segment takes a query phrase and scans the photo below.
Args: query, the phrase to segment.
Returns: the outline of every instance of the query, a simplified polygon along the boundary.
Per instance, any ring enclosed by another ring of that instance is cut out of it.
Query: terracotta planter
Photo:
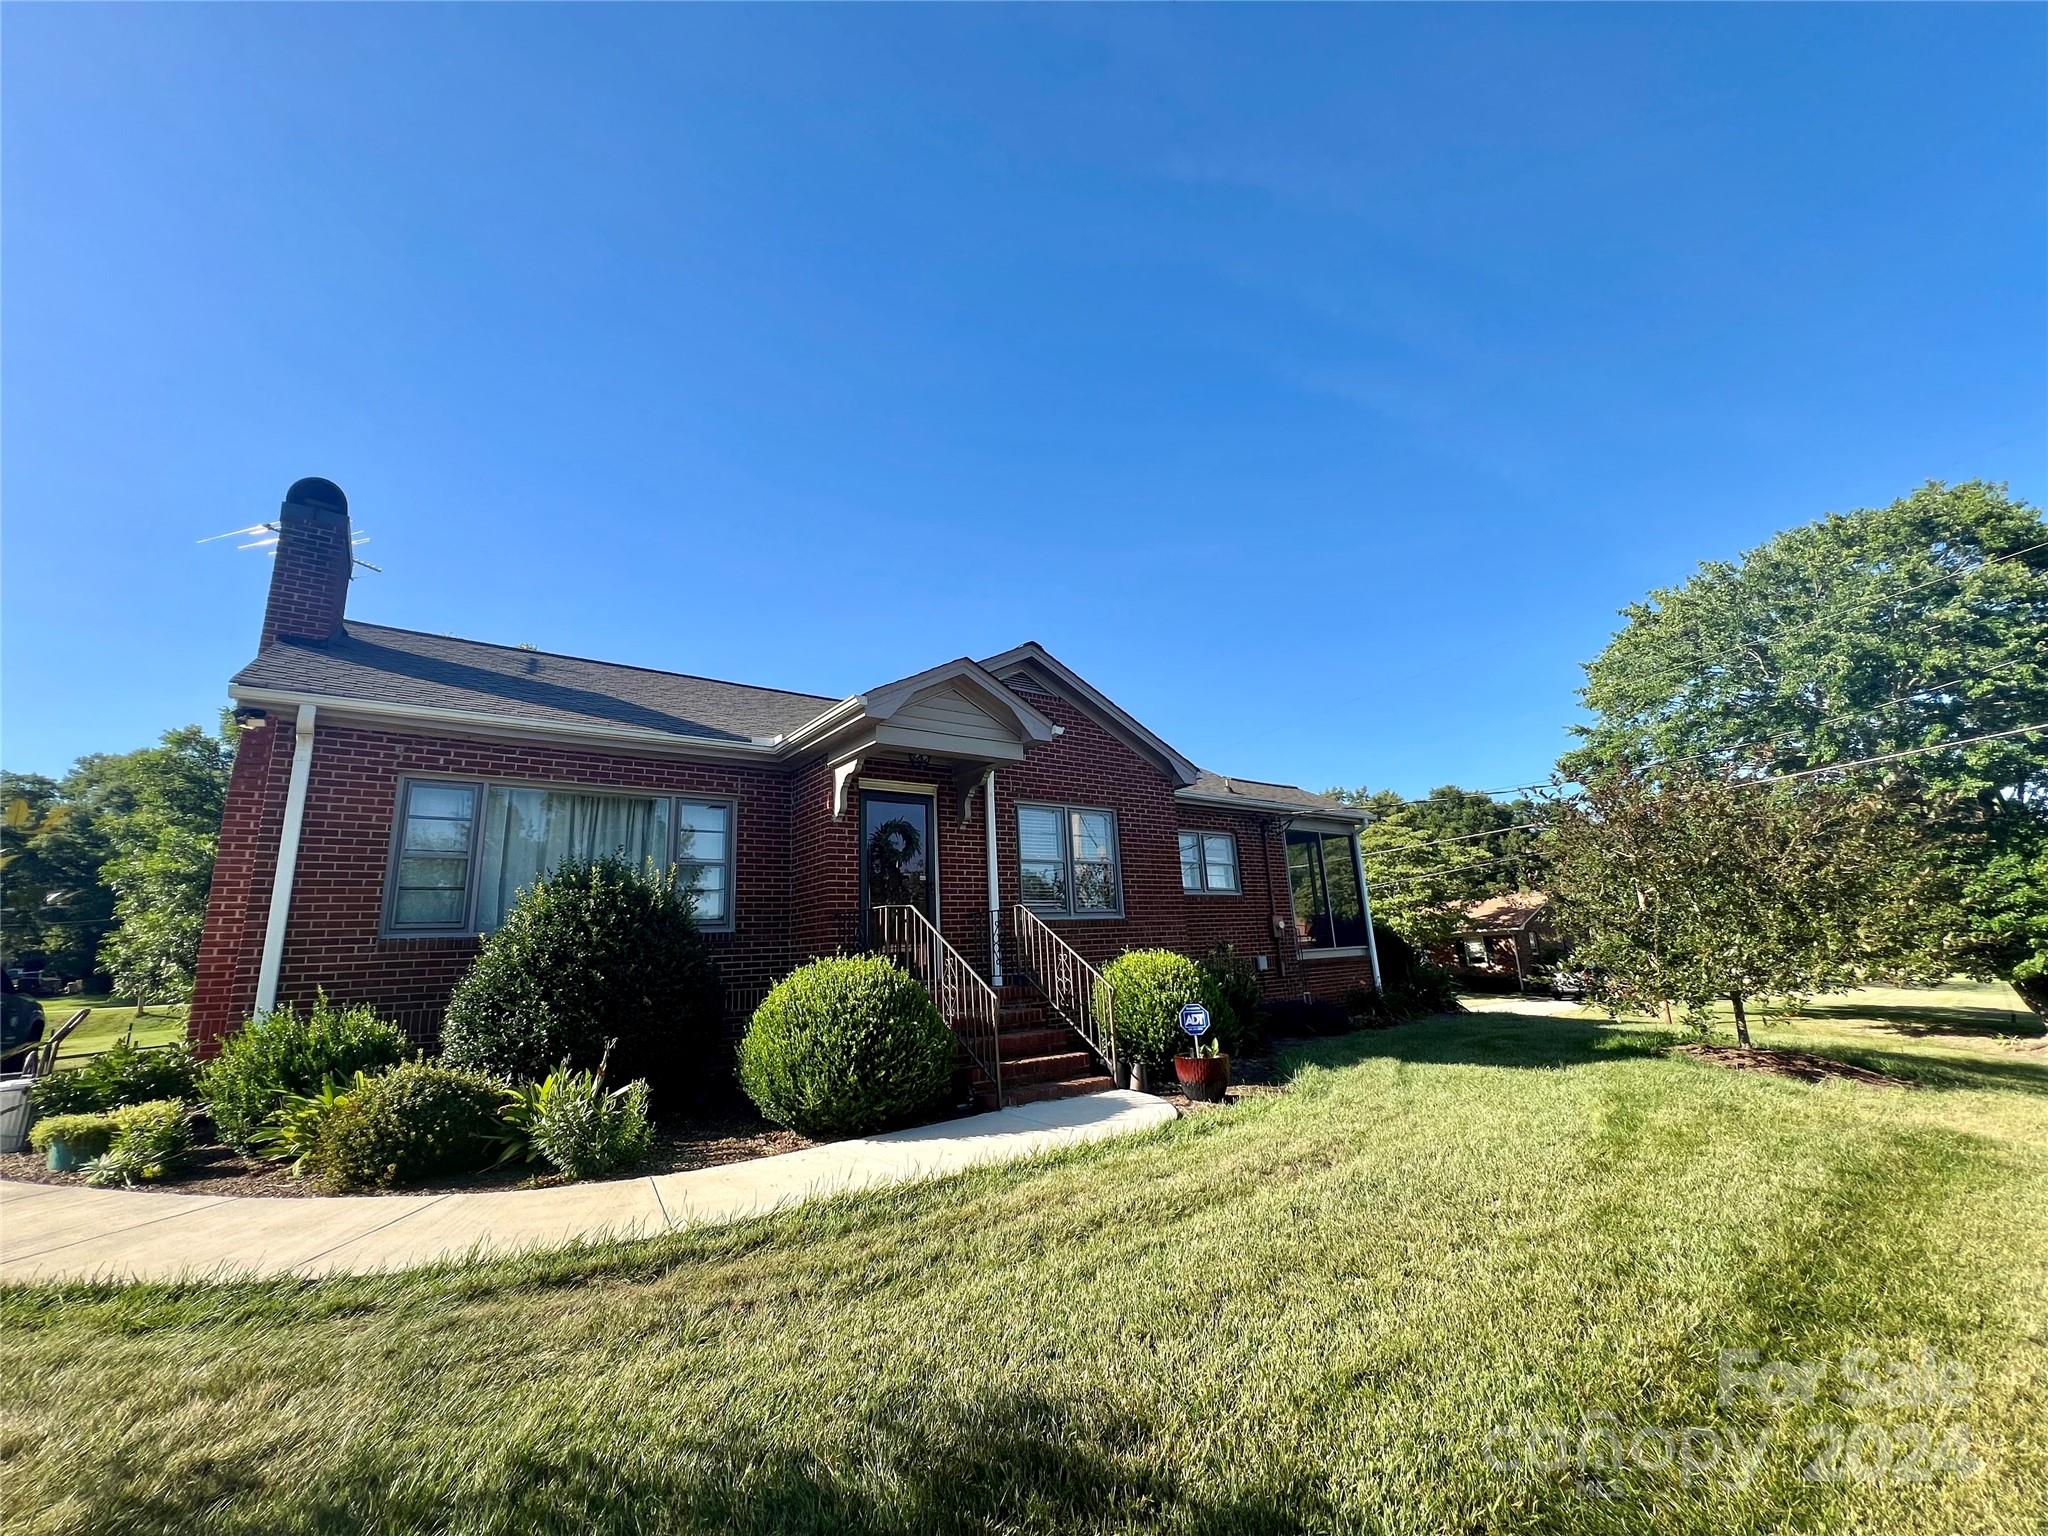
[[[1229,1084],[1229,1058],[1226,1054],[1212,1057],[1174,1057],[1174,1065],[1176,1076],[1183,1091],[1191,1101],[1218,1102],[1222,1100]]]

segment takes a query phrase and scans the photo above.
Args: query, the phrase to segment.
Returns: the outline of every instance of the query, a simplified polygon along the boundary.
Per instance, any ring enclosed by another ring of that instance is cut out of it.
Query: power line
[[[2048,721],[2036,724],[1962,738],[1790,773],[1736,781],[1739,787],[1754,787],[1802,779],[1926,755],[1990,741],[2003,740],[2048,731]],[[1527,860],[1532,855],[1520,853],[1499,856],[1485,860],[1405,874],[1389,880],[1372,882],[1382,889],[1422,879],[1480,869],[1500,864]]]
[[[1743,743],[1645,760],[1637,766],[1650,767],[1695,761],[1719,755],[1759,749],[1769,750],[1799,741],[1813,731],[1829,725],[1877,716],[1913,701],[1988,679],[2031,658],[2015,657],[1973,675],[1923,687],[1865,710],[1842,712],[1817,719],[1801,730],[1756,743]],[[1374,852],[1397,851],[1402,848],[1431,846],[1440,843],[1469,840],[1539,824],[1525,822],[1459,837],[1395,845]],[[1554,777],[1549,780],[1497,790],[1460,791],[1464,794],[1493,795],[1520,790],[1547,788],[1555,784],[1584,784],[1584,779]],[[1432,797],[1401,801],[1403,805],[1431,803]]]
[[[1475,840],[1518,830],[1543,826],[1544,822],[1540,819],[1514,823],[1478,832],[1422,841],[1409,842],[1378,847],[1365,851],[1369,858],[1396,852]]]
[[[1754,637],[1736,646],[1728,655],[1734,655],[1749,647],[1802,632],[1841,614],[1853,612],[1882,601],[1893,600],[1944,582],[1973,574],[1989,567],[2009,562],[2048,547],[2048,538],[1983,560],[1971,566],[1943,572],[1889,593],[1878,594],[1823,611],[1795,624]],[[1554,780],[1547,779],[1518,785],[1460,792],[1466,794],[1493,797],[1549,787]],[[1404,797],[1399,803],[1404,805],[1427,804],[1434,796]],[[1916,696],[1906,695],[1897,703]],[[1581,781],[1563,780],[1567,784]]]

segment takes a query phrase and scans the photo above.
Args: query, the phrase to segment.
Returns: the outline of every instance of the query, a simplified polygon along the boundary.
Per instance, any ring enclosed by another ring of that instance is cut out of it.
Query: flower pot
[[[76,1156],[71,1147],[64,1139],[54,1139],[47,1144],[46,1165],[50,1171],[63,1172],[75,1172],[81,1165],[81,1159]]]
[[[1191,1101],[1218,1102],[1222,1100],[1229,1083],[1229,1058],[1225,1054],[1211,1057],[1174,1057],[1175,1074],[1183,1091]]]

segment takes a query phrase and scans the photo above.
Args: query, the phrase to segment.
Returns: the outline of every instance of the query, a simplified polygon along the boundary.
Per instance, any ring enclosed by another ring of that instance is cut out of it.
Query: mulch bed
[[[654,1149],[634,1176],[657,1175],[715,1166],[793,1151],[815,1144],[811,1139],[763,1120],[746,1105],[721,1104],[700,1108],[672,1123],[656,1122]],[[320,1197],[324,1192],[304,1180],[294,1179],[282,1164],[242,1155],[223,1145],[197,1147],[175,1178],[143,1187],[169,1192],[204,1195]],[[528,1165],[487,1170],[402,1189],[358,1191],[363,1194],[412,1194],[458,1190],[545,1188],[570,1182],[552,1171]],[[82,1187],[83,1181],[76,1173],[52,1173],[38,1153],[0,1154],[0,1180]]]
[[[1674,1048],[1680,1053],[1730,1068],[1790,1077],[1810,1083],[1838,1080],[1879,1087],[1904,1088],[1911,1086],[1908,1082],[1879,1072],[1799,1051],[1709,1044],[1686,1044]]]
[[[1149,1091],[1183,1113],[1213,1111],[1250,1099],[1277,1096],[1286,1092],[1288,1085],[1278,1066],[1278,1052],[1287,1046],[1305,1042],[1290,1040],[1273,1040],[1265,1043],[1256,1055],[1232,1056],[1230,1066],[1231,1083],[1221,1102],[1191,1101],[1181,1090],[1170,1066],[1150,1084]]]

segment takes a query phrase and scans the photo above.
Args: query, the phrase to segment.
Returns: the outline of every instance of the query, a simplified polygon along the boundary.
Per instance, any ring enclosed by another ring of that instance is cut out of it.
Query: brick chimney
[[[308,477],[295,482],[288,490],[277,521],[279,534],[260,644],[266,646],[280,637],[325,641],[342,628],[353,561],[350,522],[344,493],[329,480]]]

